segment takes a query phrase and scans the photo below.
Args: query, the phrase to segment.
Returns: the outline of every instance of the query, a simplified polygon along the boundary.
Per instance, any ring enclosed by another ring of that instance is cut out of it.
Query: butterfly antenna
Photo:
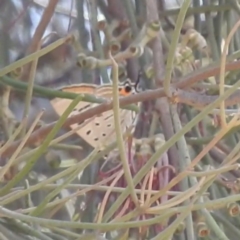
[[[138,76],[134,87],[136,92],[139,92],[138,88],[139,86],[140,81],[143,73],[142,74],[142,70],[140,70],[138,74]]]

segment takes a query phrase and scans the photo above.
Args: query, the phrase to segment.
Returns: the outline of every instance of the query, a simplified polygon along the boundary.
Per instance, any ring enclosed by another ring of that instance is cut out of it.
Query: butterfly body
[[[115,141],[116,139],[114,124],[114,118],[113,111],[109,110],[98,115],[92,118],[88,119],[82,123],[77,123],[70,126],[73,130],[81,125],[81,127],[75,132],[83,139],[94,148],[102,148],[106,145]],[[77,85],[73,85],[62,88],[61,90],[67,92],[72,92],[78,94],[89,94],[105,99],[108,101],[112,100],[113,89],[111,84],[105,84],[100,86],[92,84],[81,84]],[[124,109],[120,109],[120,120],[123,133],[133,125],[136,115],[133,111]],[[51,101],[52,106],[58,115],[61,116],[66,109],[68,107],[72,100],[68,99],[62,99],[56,98]],[[127,80],[119,85],[119,93],[120,97],[130,95],[135,93],[135,90],[131,81],[127,79]],[[100,104],[94,103],[84,102],[80,101],[70,115],[71,116],[87,110]]]

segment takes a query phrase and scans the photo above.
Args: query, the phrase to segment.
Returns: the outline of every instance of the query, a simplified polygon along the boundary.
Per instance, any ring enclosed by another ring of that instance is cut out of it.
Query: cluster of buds
[[[104,43],[105,49],[110,50],[113,55],[115,59],[118,63],[125,61],[130,58],[136,58],[141,56],[144,52],[145,47],[152,39],[156,37],[160,29],[160,24],[157,20],[144,25],[136,38],[132,42],[125,50],[121,51],[121,42],[126,39],[131,39],[131,33],[130,29],[126,29],[119,35],[115,37],[113,33],[115,29],[119,27],[119,22],[113,22],[108,27],[107,23],[103,21],[99,23],[98,28],[104,32],[105,36],[105,41]],[[81,68],[95,69],[98,68],[111,66],[111,60],[107,58],[105,59],[100,59],[89,55],[81,51],[78,56],[77,61],[77,65]]]

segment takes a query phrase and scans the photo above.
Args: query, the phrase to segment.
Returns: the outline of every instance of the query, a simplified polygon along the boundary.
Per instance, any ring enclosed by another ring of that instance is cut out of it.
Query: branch
[[[173,88],[185,88],[197,82],[205,79],[219,74],[219,65],[212,65],[214,66],[205,67],[190,74],[185,77],[180,79],[178,83],[172,85]],[[146,101],[164,97],[166,97],[163,88],[159,88],[155,90],[150,90],[126,97],[120,98],[120,108],[134,103]],[[112,109],[113,107],[113,101],[107,102],[76,115],[69,118],[66,121],[63,125],[63,127],[68,127],[75,123],[80,122]],[[196,93],[192,96],[188,91],[178,90],[179,93],[177,101],[180,102],[195,106],[204,102],[204,106],[209,104],[214,101],[219,97],[217,96],[207,96]],[[30,137],[26,143],[24,147],[29,146],[37,142],[42,140],[51,130],[56,123],[54,122],[42,127],[34,132]],[[236,102],[240,102],[240,92],[238,91],[225,100],[225,106],[230,106],[236,104]],[[11,155],[19,145],[22,139],[16,141],[5,150],[2,154],[2,159]],[[240,69],[240,60],[237,61],[226,63],[226,71],[228,71]],[[192,97],[190,104],[185,99],[191,95]]]

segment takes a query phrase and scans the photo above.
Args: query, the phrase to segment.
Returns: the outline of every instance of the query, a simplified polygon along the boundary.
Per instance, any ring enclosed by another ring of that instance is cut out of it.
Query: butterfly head
[[[131,79],[128,79],[123,82],[124,83],[119,84],[119,94],[122,96],[128,96],[132,94],[136,93],[135,84],[134,84],[129,80]]]

